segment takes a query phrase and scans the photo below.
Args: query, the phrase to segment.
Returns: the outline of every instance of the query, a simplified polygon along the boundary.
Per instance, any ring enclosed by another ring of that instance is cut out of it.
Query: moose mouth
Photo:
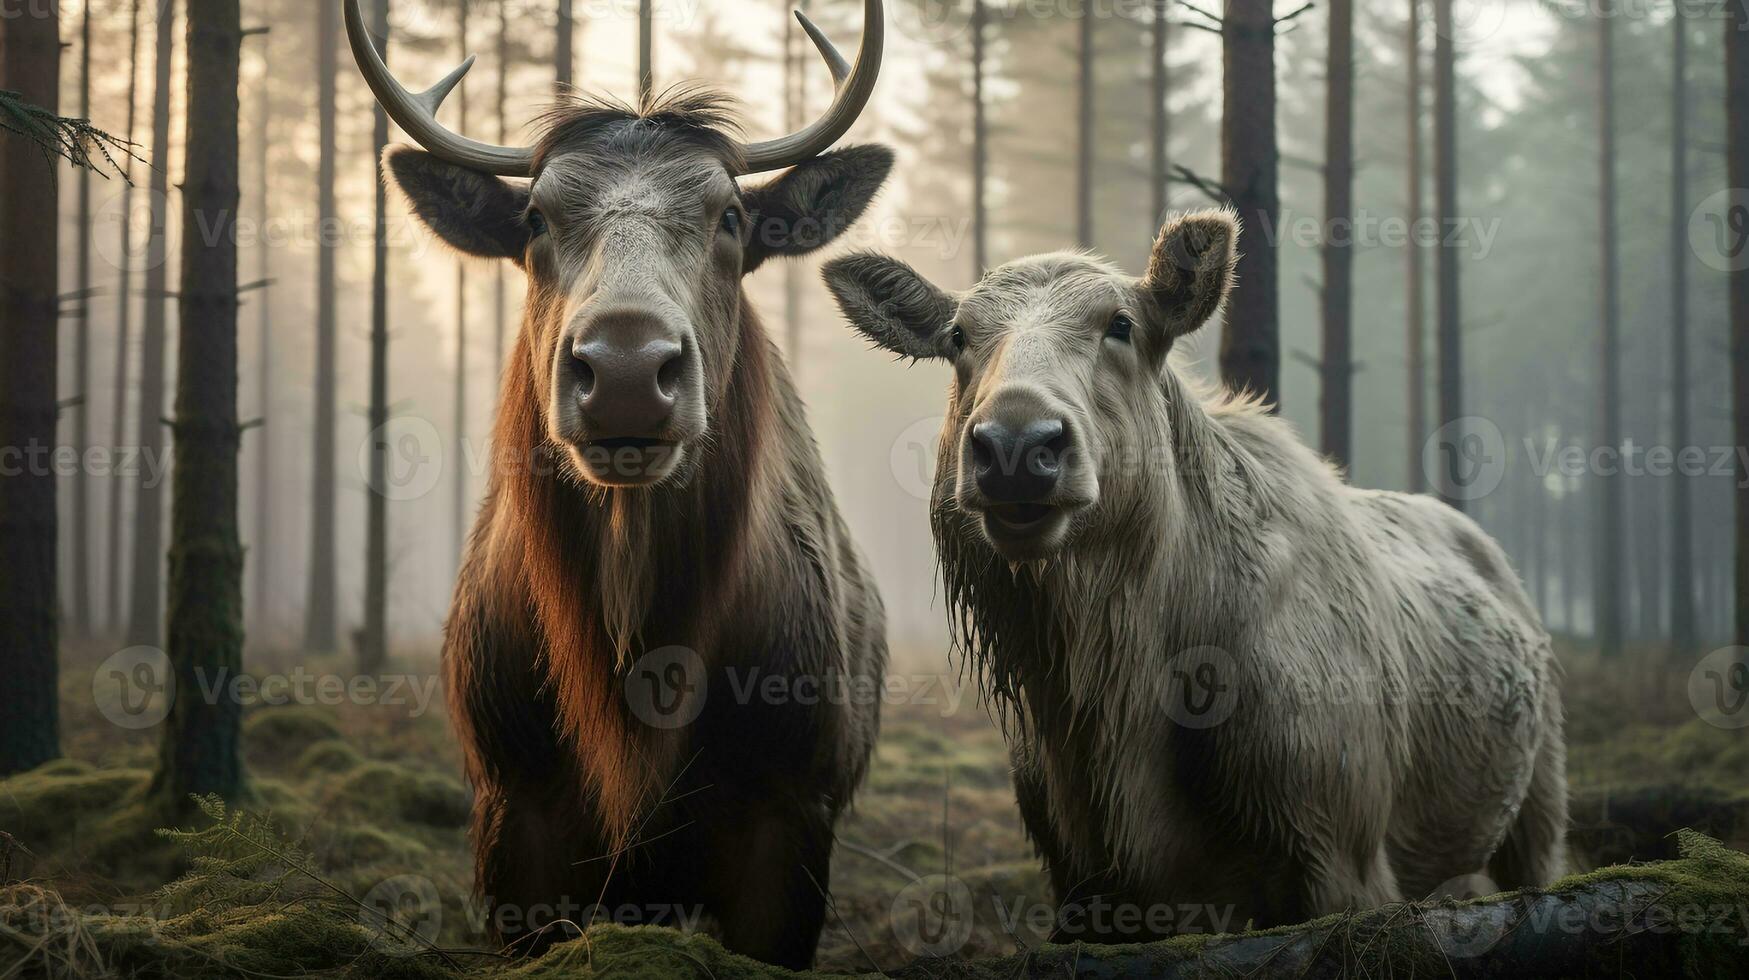
[[[573,453],[587,477],[593,482],[607,486],[628,488],[650,486],[660,482],[676,470],[684,453],[684,444],[674,440],[645,437],[611,437],[587,441],[574,447]]]
[[[1026,561],[1048,558],[1063,545],[1069,520],[1069,509],[1045,503],[996,503],[982,507],[982,530],[987,541],[998,554],[1011,561]]]

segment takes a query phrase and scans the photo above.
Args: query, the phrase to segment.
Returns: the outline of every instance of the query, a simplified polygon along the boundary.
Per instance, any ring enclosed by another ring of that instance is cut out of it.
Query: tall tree
[[[328,240],[328,230],[336,226],[336,104],[338,21],[339,4],[324,2],[315,5],[318,24],[317,77],[319,129],[318,196],[318,223],[322,232],[318,245],[314,429],[311,507],[311,533],[305,615],[304,646],[311,650],[334,650],[337,644],[336,575],[336,349],[337,339],[335,305],[337,242]]]
[[[1435,219],[1438,229],[1448,229],[1457,219],[1456,81],[1452,0],[1433,0],[1435,41],[1433,66]],[[1458,257],[1456,248],[1436,248],[1436,320],[1438,379],[1438,422],[1441,427],[1462,418],[1462,357]],[[1449,505],[1462,510],[1464,504],[1451,482],[1454,472],[1442,471],[1440,485],[1436,489]]]
[[[1749,224],[1749,4],[1727,4],[1728,21],[1725,33],[1727,146],[1727,181],[1733,189],[1730,204],[1733,227],[1740,229]],[[1749,445],[1749,260],[1740,236],[1736,266],[1730,274],[1730,310],[1733,437],[1737,445]],[[1749,646],[1749,467],[1739,454],[1734,495],[1735,528],[1734,539],[1734,641]]]
[[[509,12],[510,0],[499,0],[497,7],[497,71],[495,105],[499,145],[508,145],[508,124],[507,109],[511,55]],[[506,348],[508,327],[506,309],[507,295],[505,274],[502,263],[494,263],[494,384],[501,378]]]
[[[1279,312],[1277,248],[1272,238],[1279,226],[1278,170],[1279,162],[1276,133],[1275,21],[1270,0],[1227,0],[1221,31],[1223,48],[1223,108],[1221,124],[1222,184],[1242,223],[1236,274],[1245,287],[1235,291],[1228,305],[1220,353],[1221,375],[1230,386],[1257,394],[1272,405],[1279,406]]]
[[[453,405],[454,409],[452,451],[454,462],[450,467],[453,483],[453,511],[451,524],[454,534],[454,555],[458,569],[467,534],[468,473],[466,465],[467,381],[468,350],[467,345],[468,312],[467,295],[467,261],[458,258],[455,298],[456,346]],[[458,0],[458,43],[462,59],[469,57],[470,0]],[[469,124],[469,106],[465,85],[455,93],[459,112],[458,132],[467,132]]]
[[[129,350],[131,342],[131,309],[133,158],[129,156],[119,162],[124,169],[119,227],[117,313],[111,444],[117,447],[124,445],[127,419]],[[113,475],[108,483],[109,491],[105,572],[106,623],[111,631],[118,633],[126,629],[122,607],[121,570],[124,560],[122,528],[124,482]],[[130,10],[126,124],[124,139],[132,143],[136,128],[136,117],[141,0],[133,0]]]
[[[5,651],[7,680],[4,711],[0,711],[0,777],[32,768],[59,755],[56,581],[56,480],[45,460],[56,444],[56,404],[58,219],[54,162],[36,144],[13,133],[0,133],[0,171],[5,173],[6,189],[0,196],[0,386],[0,445],[26,457],[13,460],[0,479],[0,540],[7,542],[8,558],[0,567],[0,650]],[[60,49],[57,5],[49,4],[36,16],[0,17],[0,88],[50,111],[59,111]]]
[[[637,86],[641,100],[647,100],[651,95],[654,86],[653,71],[653,0],[639,0],[639,53]]]
[[[980,278],[988,267],[988,211],[987,188],[988,164],[988,130],[985,93],[987,0],[973,0],[970,25],[971,45],[973,131],[972,136],[972,190],[973,280]]]
[[[273,593],[272,559],[276,552],[274,537],[273,427],[270,423],[275,366],[271,328],[272,308],[265,293],[257,301],[257,417],[263,422],[256,431],[255,529],[250,549],[254,570],[256,630],[266,633],[272,625],[270,597]],[[263,73],[258,87],[255,128],[256,184],[255,214],[264,227],[269,218],[271,106],[272,77],[263,39]],[[271,272],[271,251],[264,239],[255,248],[259,280],[265,289]]]
[[[561,93],[574,84],[574,31],[573,0],[557,0],[557,28],[555,38],[555,86]]]
[[[358,653],[360,674],[376,675],[387,657],[387,499],[385,495],[388,451],[388,359],[387,284],[389,255],[386,216],[386,184],[380,172],[375,183],[373,265],[371,300],[371,335],[369,421],[371,436],[367,514],[364,632]],[[374,0],[371,9],[371,31],[386,61],[389,43],[389,0]],[[373,116],[373,159],[378,167],[389,138],[388,118],[380,103],[376,103]],[[504,45],[500,43],[501,87],[503,74],[502,61]],[[504,4],[500,4],[500,28],[502,32]],[[502,86],[500,90],[500,117],[502,121]]]
[[[1079,247],[1093,248],[1094,223],[1093,218],[1093,181],[1095,126],[1095,12],[1091,0],[1083,0],[1080,7],[1077,54],[1078,88],[1075,194],[1076,240]]]
[[[74,447],[83,461],[90,444],[91,393],[90,310],[92,304],[90,258],[91,200],[91,174],[89,168],[79,168],[77,189],[74,372]],[[90,570],[91,532],[90,500],[91,476],[86,466],[80,465],[71,483],[71,584],[74,628],[79,635],[89,635],[93,628]],[[79,119],[91,119],[91,38],[92,3],[83,3],[80,25]]]
[[[1150,171],[1152,219],[1156,226],[1163,223],[1168,202],[1170,120],[1167,102],[1169,81],[1167,57],[1170,0],[1153,0],[1151,29],[1150,84],[1150,101],[1151,117],[1150,138],[1151,164]]]
[[[1427,489],[1426,470],[1423,460],[1423,444],[1427,437],[1426,400],[1424,257],[1419,231],[1423,218],[1423,160],[1421,52],[1421,0],[1409,0],[1409,10],[1406,30],[1407,108],[1407,217],[1411,232],[1407,244],[1407,409],[1408,442],[1406,458],[1409,490],[1419,492]]]
[[[1672,446],[1690,446],[1687,265],[1688,248],[1687,133],[1688,92],[1687,87],[1687,34],[1690,24],[1680,6],[1672,19],[1671,174],[1670,229]],[[1692,655],[1696,643],[1693,564],[1692,499],[1688,480],[1678,479],[1671,483],[1671,544],[1669,554],[1669,592],[1672,651],[1681,656]]]
[[[168,226],[170,95],[176,0],[165,0],[158,6],[149,199],[149,237],[145,257],[146,268],[139,404],[136,415],[137,447],[155,460],[164,456],[165,368],[167,338],[166,305],[168,297]],[[162,602],[163,590],[163,489],[159,481],[142,477],[136,482],[135,533],[130,580],[131,596],[128,634],[130,643],[155,645],[163,642]]]
[[[239,0],[189,0],[186,38],[188,67],[182,250],[167,652],[180,690],[195,693],[204,677],[235,675],[241,667],[243,554],[238,525],[238,469],[241,429],[237,414],[237,250],[234,230],[239,199],[238,86],[241,34]],[[215,794],[234,800],[243,786],[239,741],[241,704],[235,697],[175,697],[165,725],[153,790],[170,806],[184,805],[190,794]]]
[[[1352,462],[1350,396],[1352,369],[1351,321],[1353,264],[1353,0],[1329,0],[1324,181],[1325,214],[1325,241],[1321,250],[1323,274],[1321,289],[1323,338],[1321,393],[1321,439],[1323,453],[1344,468]]]
[[[1599,133],[1599,233],[1601,293],[1599,444],[1617,452],[1622,446],[1619,340],[1620,318],[1616,199],[1614,72],[1614,12],[1607,3],[1596,17],[1598,68],[1597,106]],[[1600,474],[1596,591],[1597,639],[1602,655],[1620,654],[1624,597],[1622,589],[1623,484],[1617,475]]]

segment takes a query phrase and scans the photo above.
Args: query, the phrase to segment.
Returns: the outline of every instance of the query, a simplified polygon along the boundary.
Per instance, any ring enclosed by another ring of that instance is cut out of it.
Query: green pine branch
[[[92,125],[89,120],[64,117],[25,101],[18,92],[0,90],[0,129],[30,141],[43,153],[46,163],[60,157],[77,167],[91,170],[107,178],[106,169],[127,180],[126,170],[116,160],[117,155],[146,162],[136,151],[137,144],[113,135]]]

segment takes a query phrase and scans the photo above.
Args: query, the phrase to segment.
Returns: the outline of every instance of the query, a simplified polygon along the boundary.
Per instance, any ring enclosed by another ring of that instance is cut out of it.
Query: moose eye
[[[961,327],[956,324],[952,326],[950,334],[950,342],[956,354],[964,351],[966,344],[966,337]]]
[[[530,209],[526,219],[533,237],[538,237],[546,233],[548,228],[544,215],[538,209]]]
[[[742,219],[740,210],[735,207],[729,207],[723,214],[720,220],[720,226],[724,232],[738,239],[741,233]]]
[[[1112,316],[1105,335],[1106,339],[1112,339],[1127,344],[1131,343],[1131,336],[1134,325],[1132,318],[1126,312],[1120,311]]]

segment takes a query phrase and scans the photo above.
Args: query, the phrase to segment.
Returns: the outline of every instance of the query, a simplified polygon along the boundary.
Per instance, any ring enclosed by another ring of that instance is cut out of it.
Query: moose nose
[[[973,427],[971,435],[974,474],[979,490],[993,503],[1022,503],[1043,501],[1057,485],[1069,443],[1065,425],[1060,419],[1037,419],[1016,428],[998,420],[980,422]]]
[[[674,410],[685,361],[685,350],[679,342],[648,330],[602,331],[573,347],[572,353],[576,363],[579,403],[592,438],[659,437]]]

